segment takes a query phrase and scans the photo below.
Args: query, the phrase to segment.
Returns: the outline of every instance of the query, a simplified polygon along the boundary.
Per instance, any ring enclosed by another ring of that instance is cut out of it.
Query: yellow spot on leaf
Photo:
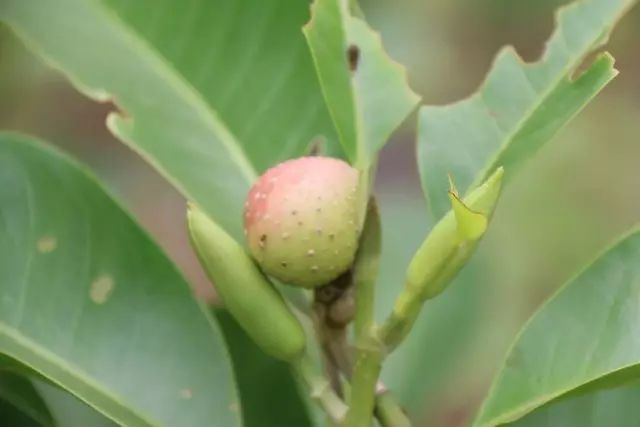
[[[237,412],[239,411],[239,406],[237,402],[233,402],[229,404],[228,408],[230,412],[238,413]]]
[[[179,393],[181,398],[187,400],[192,398],[193,396],[193,391],[189,388],[184,388],[179,391]]]
[[[52,236],[42,236],[37,242],[37,251],[44,254],[53,252],[57,247],[57,239]]]
[[[103,274],[94,280],[91,285],[90,293],[90,297],[93,302],[97,304],[101,304],[105,303],[108,299],[114,287],[114,281],[109,275]]]

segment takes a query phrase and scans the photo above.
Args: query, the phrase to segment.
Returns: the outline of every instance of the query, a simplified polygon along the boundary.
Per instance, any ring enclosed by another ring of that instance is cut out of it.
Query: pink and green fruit
[[[311,288],[326,284],[348,270],[353,263],[359,236],[358,182],[359,172],[342,160],[326,157],[303,157],[284,162],[270,169],[262,175],[250,190],[245,206],[244,224],[248,245],[251,253],[265,273],[285,283],[302,287]]]

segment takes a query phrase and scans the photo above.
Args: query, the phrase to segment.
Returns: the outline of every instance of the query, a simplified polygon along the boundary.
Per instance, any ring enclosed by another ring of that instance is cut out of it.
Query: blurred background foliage
[[[530,163],[504,193],[489,234],[472,263],[442,297],[427,305],[417,330],[385,368],[384,380],[398,393],[414,416],[430,426],[460,426],[472,415],[520,325],[556,289],[616,237],[637,223],[640,218],[640,51],[640,11],[638,7],[620,23],[608,46],[621,73],[594,102]],[[198,295],[209,300],[215,297],[189,247],[184,225],[184,200],[158,174],[107,132],[103,121],[113,105],[93,103],[76,92],[59,73],[45,66],[22,46],[6,27],[0,27],[0,128],[27,132],[54,142],[89,164],[135,213],[190,279]],[[498,48],[512,43],[527,62],[537,59],[553,26],[553,11],[566,0],[402,0],[398,1],[364,0],[360,1],[372,26],[381,32],[387,51],[408,68],[411,85],[428,104],[445,104],[467,96],[481,83]],[[382,207],[384,234],[384,260],[379,287],[379,310],[386,313],[400,287],[405,266],[430,225],[415,166],[415,117],[411,117],[383,151],[376,186]]]

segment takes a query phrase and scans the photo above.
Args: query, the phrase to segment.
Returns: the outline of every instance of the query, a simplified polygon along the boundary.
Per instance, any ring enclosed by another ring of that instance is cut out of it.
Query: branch
[[[381,393],[379,393],[376,399],[376,416],[379,422],[382,427],[412,427],[411,422],[390,391],[383,389]]]
[[[369,204],[358,253],[354,267],[354,277],[356,297],[355,330],[356,355],[353,369],[351,393],[345,426],[371,426],[375,404],[375,391],[384,356],[384,349],[375,334],[374,323],[375,282],[377,277],[381,243],[379,215],[375,201],[371,199]]]
[[[329,417],[332,423],[338,425],[342,423],[347,412],[347,407],[344,403],[333,390],[328,380],[322,376],[316,373],[313,364],[308,355],[305,355],[298,360],[292,363],[293,368],[304,382],[309,390],[311,399],[317,402],[319,405]]]

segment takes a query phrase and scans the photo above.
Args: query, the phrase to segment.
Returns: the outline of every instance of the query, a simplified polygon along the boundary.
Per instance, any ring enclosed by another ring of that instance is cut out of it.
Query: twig
[[[376,398],[376,416],[382,427],[413,427],[409,419],[392,394],[387,390],[383,390]]]
[[[354,277],[356,297],[355,332],[356,353],[353,368],[351,394],[349,402],[349,409],[344,426],[351,427],[371,426],[375,404],[375,390],[381,368],[384,355],[384,348],[375,336],[374,325],[374,315],[375,282],[377,276],[380,251],[380,222],[376,202],[372,198],[369,203],[368,210],[354,269]]]
[[[329,417],[332,423],[339,425],[343,422],[348,409],[344,402],[334,393],[328,380],[315,372],[313,364],[307,355],[301,358],[292,364],[295,370],[302,379],[309,390],[311,399],[318,403]]]

